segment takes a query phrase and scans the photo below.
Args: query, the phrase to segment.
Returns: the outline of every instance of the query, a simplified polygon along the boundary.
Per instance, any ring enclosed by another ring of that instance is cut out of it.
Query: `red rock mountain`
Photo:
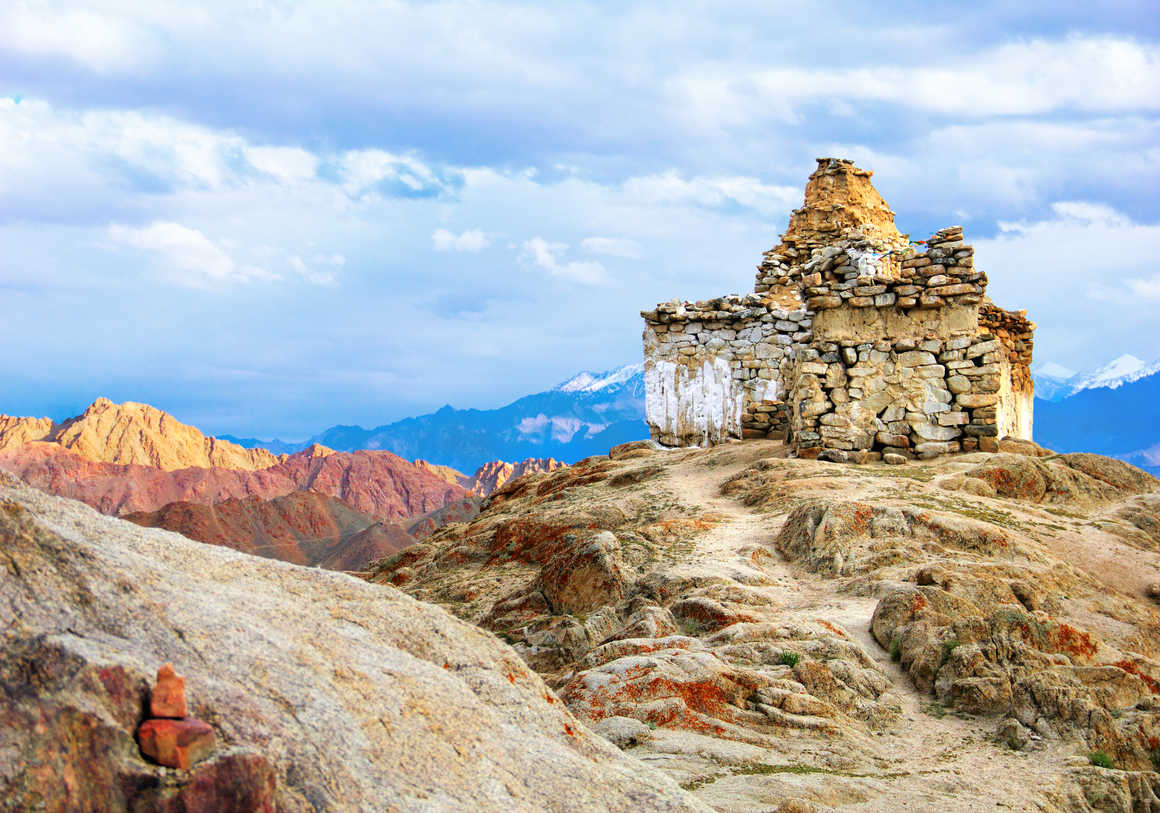
[[[395,553],[413,543],[414,539],[398,524],[381,522],[335,498],[311,492],[297,492],[267,500],[252,496],[241,499],[230,499],[211,505],[187,502],[171,503],[156,511],[128,513],[124,518],[142,526],[168,529],[199,541],[228,547],[248,553],[305,565],[319,565],[333,569],[356,569],[370,561]]]
[[[133,464],[122,465],[88,460],[51,443],[33,443],[0,452],[0,467],[41,490],[83,501],[105,514],[121,515],[134,512],[155,511],[173,502],[213,503],[249,497],[268,499],[304,490],[338,498],[352,507],[381,520],[409,518],[432,511],[466,495],[466,491],[390,453],[378,451],[339,453],[315,447],[290,456],[266,469],[246,471],[217,468],[189,468],[173,471]]]
[[[57,424],[47,418],[18,418],[0,415],[0,450],[17,449],[27,442],[36,441],[54,444],[88,460],[107,463],[144,465],[171,471],[192,467],[211,467],[251,471],[267,468],[285,458],[263,449],[247,449],[233,443],[206,436],[194,427],[182,423],[170,415],[149,405],[131,402],[116,404],[105,398],[99,398],[80,415]]]
[[[484,465],[470,477],[451,468],[420,461],[412,463],[386,451],[337,452],[317,444],[297,454],[275,456],[264,450],[251,450],[210,437],[151,406],[129,402],[118,405],[102,397],[78,416],[58,424],[49,419],[0,417],[0,467],[43,491],[82,500],[105,514],[121,515],[141,525],[170,529],[197,540],[301,564],[351,570],[395,552],[448,523],[470,520],[478,513],[480,499],[523,473],[558,469],[562,464],[552,459],[531,459],[515,464],[498,461]]]
[[[481,497],[489,495],[509,482],[529,473],[548,472],[561,468],[567,465],[552,458],[529,458],[515,464],[502,461],[492,461],[481,465],[470,478],[466,478],[460,483],[464,488]]]

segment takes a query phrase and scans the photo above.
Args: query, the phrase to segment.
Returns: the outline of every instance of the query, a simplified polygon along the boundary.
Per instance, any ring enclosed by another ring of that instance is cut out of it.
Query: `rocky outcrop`
[[[471,492],[482,497],[488,496],[509,482],[525,475],[553,471],[566,465],[552,458],[529,458],[517,463],[509,463],[502,461],[494,461],[481,465],[470,478],[466,478],[460,483]]]
[[[371,561],[395,553],[415,541],[398,523],[380,523],[372,516],[356,510],[336,498],[304,491],[267,500],[252,496],[209,504],[182,502],[171,503],[155,511],[126,514],[124,518],[141,526],[171,530],[201,542],[229,547],[247,553],[304,565],[321,565],[333,569],[354,570]]]
[[[50,419],[12,418],[0,415],[0,450],[16,449],[25,443],[35,441],[55,444],[86,460],[117,464],[136,464],[171,471],[192,467],[214,467],[234,470],[251,471],[267,468],[282,459],[263,449],[247,449],[230,442],[203,435],[200,431],[147,404],[128,402],[116,404],[105,398],[99,398],[80,415],[55,425]]]
[[[18,448],[29,442],[45,440],[50,437],[55,426],[54,422],[48,418],[31,418],[0,415],[0,451]]]
[[[447,483],[467,488],[466,482],[470,479],[466,475],[452,467],[429,463],[430,462],[421,459],[417,459],[413,462],[416,467],[429,472],[440,478]]]
[[[559,471],[523,477],[494,492],[474,521],[449,526],[368,570],[367,576],[438,604],[504,638],[559,694],[571,711],[635,754],[643,754],[719,810],[769,809],[773,799],[787,810],[955,809],[1153,810],[1160,801],[1160,693],[1160,610],[1151,592],[1160,572],[1160,545],[1155,540],[1160,483],[1128,465],[1095,456],[1056,455],[1025,441],[1003,441],[1001,454],[973,453],[921,463],[855,465],[790,458],[787,444],[758,440],[708,449],[660,451],[648,443],[625,446]]]
[[[311,810],[564,810],[658,811],[707,809],[659,774],[588,731],[513,652],[492,636],[393,590],[336,574],[259,559],[99,515],[87,507],[6,481],[0,484],[0,617],[0,754],[0,810],[306,811]],[[166,661],[180,664],[192,687],[188,711],[212,728],[220,750],[187,772],[147,763],[133,736],[145,717],[153,670]]]
[[[464,490],[388,452],[372,451],[336,453],[317,446],[286,458],[271,467],[255,471],[214,468],[189,468],[171,471],[133,464],[126,465],[89,461],[54,444],[32,443],[0,453],[0,468],[47,492],[83,501],[105,514],[120,514],[155,511],[172,502],[212,503],[249,497],[268,499],[306,490],[338,499],[380,521],[414,517],[437,509],[466,495]]]

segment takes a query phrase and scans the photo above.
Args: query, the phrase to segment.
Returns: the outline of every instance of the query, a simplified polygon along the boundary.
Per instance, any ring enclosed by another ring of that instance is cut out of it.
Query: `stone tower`
[[[996,448],[999,436],[1031,437],[1032,386],[1029,372],[1034,326],[1022,312],[1005,312],[986,299],[987,276],[973,266],[973,249],[963,242],[961,227],[942,229],[925,242],[913,243],[894,226],[894,213],[871,184],[871,173],[844,159],[823,158],[807,184],[803,206],[794,211],[778,246],[763,255],[753,295],[730,295],[699,303],[672,301],[644,313],[646,416],[653,438],[670,445],[705,445],[731,438],[770,437],[789,441],[801,456],[872,459],[886,450],[922,458],[963,450]]]

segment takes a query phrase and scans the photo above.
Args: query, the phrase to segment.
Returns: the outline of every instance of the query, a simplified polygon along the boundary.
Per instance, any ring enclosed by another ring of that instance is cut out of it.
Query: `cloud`
[[[561,263],[559,258],[569,247],[564,243],[550,243],[537,235],[523,243],[521,259],[526,263],[547,271],[550,275],[587,285],[597,285],[606,284],[608,280],[606,269],[600,262],[573,261]]]
[[[288,261],[290,265],[304,281],[314,285],[325,286],[337,286],[337,270],[346,264],[346,258],[341,253],[331,255],[316,255],[312,257],[309,265],[300,256],[294,255],[290,256]],[[324,266],[320,270],[318,266]]]
[[[1042,114],[1060,110],[1095,112],[1160,110],[1160,47],[1120,36],[1075,35],[1062,39],[1019,39],[984,50],[948,50],[918,66],[871,59],[859,67],[811,68],[792,66],[752,69],[705,70],[697,67],[669,81],[674,98],[685,100],[689,115],[736,125],[761,119],[798,120],[795,107],[812,100],[839,101],[857,105],[885,103],[943,114],[974,116]],[[844,117],[854,112],[846,107]]]
[[[108,234],[113,241],[155,255],[175,283],[193,287],[210,287],[238,282],[264,281],[277,280],[278,276],[258,267],[239,263],[200,231],[174,222],[158,221],[146,227],[136,228],[115,224],[110,226]]]
[[[581,249],[589,253],[606,255],[630,259],[639,259],[642,255],[641,245],[634,240],[624,238],[597,237],[589,237],[581,241]]]
[[[802,193],[799,187],[769,185],[751,177],[695,177],[686,179],[675,169],[660,174],[628,178],[623,185],[626,193],[644,203],[694,204],[714,208],[735,206],[752,209],[763,214],[780,213],[801,201]]]
[[[413,155],[399,155],[379,149],[351,150],[338,156],[335,161],[343,189],[353,198],[363,199],[390,196],[423,197],[436,196],[447,191],[450,187],[431,167]]]
[[[432,241],[434,249],[441,252],[453,251],[460,252],[477,253],[490,245],[490,241],[482,231],[478,229],[467,230],[457,235],[443,228],[439,228],[432,233]]]
[[[1145,279],[1135,278],[1130,278],[1126,280],[1125,284],[1129,291],[1135,296],[1145,300],[1151,301],[1160,302],[1160,274]]]
[[[989,295],[1003,307],[1027,309],[1029,317],[1038,324],[1035,351],[1037,363],[1054,362],[1073,369],[1087,369],[1125,351],[1147,358],[1160,339],[1154,319],[1156,301],[1160,300],[1160,276],[1154,271],[1153,258],[1160,255],[1160,223],[1139,223],[1109,205],[1091,201],[1059,201],[1049,206],[1050,216],[1039,220],[1004,222],[997,237],[973,241],[977,266],[989,274]]]
[[[8,51],[38,58],[61,57],[98,74],[129,72],[140,68],[156,57],[156,50],[147,31],[134,22],[113,15],[82,9],[58,8],[47,14],[39,14],[25,3],[15,2],[0,10],[0,44]]]

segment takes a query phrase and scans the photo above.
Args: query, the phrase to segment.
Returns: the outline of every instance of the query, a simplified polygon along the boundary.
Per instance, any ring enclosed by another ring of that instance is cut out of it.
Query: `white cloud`
[[[559,258],[568,248],[567,244],[549,242],[537,236],[524,242],[522,248],[522,258],[525,262],[542,269],[554,276],[588,285],[598,285],[607,283],[608,279],[606,270],[600,262],[573,261],[561,263]]]
[[[490,241],[482,231],[478,229],[467,230],[458,235],[442,227],[434,231],[432,235],[432,241],[434,249],[441,252],[451,251],[477,253],[490,245]]]
[[[843,100],[850,103],[885,102],[939,113],[970,116],[1042,114],[1063,109],[1093,112],[1160,110],[1160,46],[1121,37],[1079,35],[1061,39],[1015,40],[987,50],[948,51],[919,65],[875,62],[848,68],[804,68],[789,65],[757,70],[736,65],[710,70],[695,68],[669,81],[674,98],[686,100],[688,116],[735,125],[766,119],[794,120],[792,104],[813,100]]]
[[[247,161],[257,169],[285,184],[300,183],[314,179],[319,162],[317,156],[306,150],[296,147],[252,146],[246,145],[244,152]]]
[[[384,183],[397,185],[399,190],[416,194],[436,194],[445,190],[444,184],[429,166],[414,156],[394,154],[380,149],[366,149],[345,152],[339,159],[344,188],[353,198],[382,197],[381,187]]]
[[[109,73],[138,69],[152,60],[157,51],[147,32],[137,23],[106,13],[100,13],[85,9],[56,8],[50,13],[39,14],[25,3],[13,2],[0,9],[0,50],[40,57],[63,57],[98,73]]]
[[[630,259],[639,259],[642,255],[641,245],[634,240],[624,238],[599,237],[590,237],[581,241],[581,249],[589,253],[620,257]]]
[[[1145,279],[1135,278],[1129,278],[1125,283],[1127,288],[1135,296],[1148,301],[1160,302],[1160,274]]]
[[[288,261],[290,265],[301,278],[311,284],[322,286],[333,286],[337,284],[337,270],[346,264],[346,258],[340,254],[331,255],[316,255],[311,258],[311,265],[297,255],[291,255]],[[324,266],[320,270],[319,266]]]
[[[1051,216],[1042,220],[1006,222],[997,237],[973,241],[977,266],[989,274],[988,294],[1003,307],[1025,309],[1038,326],[1035,347],[1037,363],[1055,362],[1071,369],[1086,369],[1103,362],[1108,356],[1130,351],[1142,357],[1151,357],[1160,341],[1154,315],[1160,295],[1160,276],[1154,271],[1153,258],[1160,255],[1160,223],[1138,223],[1107,204],[1089,201],[1067,201],[1051,204]]]
[[[762,214],[781,214],[802,200],[802,191],[799,187],[769,185],[751,177],[694,177],[686,179],[675,169],[660,174],[628,178],[623,184],[624,192],[641,202],[652,204],[695,204],[708,207],[721,207],[734,205],[752,209]]]
[[[136,228],[115,224],[110,226],[108,234],[113,241],[154,255],[159,259],[174,282],[192,287],[203,287],[240,282],[276,280],[278,276],[256,266],[239,263],[200,231],[174,222],[158,221],[146,227]]]

